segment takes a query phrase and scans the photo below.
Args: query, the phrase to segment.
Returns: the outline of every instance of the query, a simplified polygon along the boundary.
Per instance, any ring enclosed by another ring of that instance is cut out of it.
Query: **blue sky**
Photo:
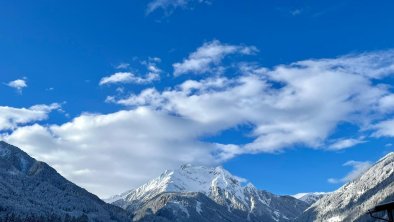
[[[2,139],[19,146],[34,157],[47,162],[72,181],[103,197],[135,187],[164,170],[188,162],[196,164],[222,165],[235,175],[246,178],[259,188],[282,194],[316,191],[333,191],[366,166],[393,150],[394,124],[391,120],[394,109],[394,97],[392,91],[394,68],[394,27],[393,2],[388,0],[376,2],[368,1],[244,1],[206,0],[75,1],[39,1],[33,2],[0,1],[0,118]]]

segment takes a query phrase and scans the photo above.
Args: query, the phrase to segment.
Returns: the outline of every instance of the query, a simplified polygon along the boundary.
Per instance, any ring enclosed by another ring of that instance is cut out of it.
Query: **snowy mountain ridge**
[[[182,166],[177,170],[172,170],[174,171],[167,170],[157,178],[152,180],[138,188],[122,194],[117,197],[119,199],[123,199],[127,201],[131,201],[136,199],[141,200],[147,200],[163,192],[199,192],[209,196],[214,189],[219,188],[227,191],[231,193],[240,201],[244,203],[246,202],[241,183],[237,177],[233,176],[227,171],[221,167],[211,168],[203,166],[194,166],[187,164]]]
[[[321,198],[330,193],[324,192],[312,192],[308,193],[299,193],[291,196],[293,196],[293,197],[303,201],[311,205]]]
[[[303,215],[299,219],[299,221],[314,221],[318,222],[329,221],[333,222],[350,221],[372,221],[370,217],[366,215],[366,211],[383,202],[394,201],[394,153],[390,153],[382,158],[358,178],[346,184],[337,190],[323,197],[307,209]]]
[[[242,179],[233,175],[221,167],[212,168],[203,166],[193,166],[189,164],[183,165],[179,168],[175,170],[168,170],[159,176],[136,189],[121,194],[112,198],[113,204],[119,206],[132,212],[136,211],[161,194],[166,193],[178,194],[191,193],[202,193],[221,206],[224,206],[229,212],[236,211],[246,212],[248,218],[252,217],[261,219],[262,214],[265,218],[269,217],[273,221],[287,221],[296,216],[297,212],[302,212],[308,205],[304,202],[289,196],[280,196],[264,191],[257,190],[252,184],[242,185]],[[288,209],[289,212],[281,212],[278,208],[281,202],[292,202],[293,206]]]
[[[47,164],[36,160],[18,148],[4,142],[0,141],[0,221],[40,221],[44,222],[49,221],[62,221],[68,217],[73,217],[77,220],[86,221],[116,221],[121,222],[130,220],[129,215],[123,210],[119,208],[105,203],[96,196],[77,186],[63,177]],[[7,217],[13,215],[12,220]]]

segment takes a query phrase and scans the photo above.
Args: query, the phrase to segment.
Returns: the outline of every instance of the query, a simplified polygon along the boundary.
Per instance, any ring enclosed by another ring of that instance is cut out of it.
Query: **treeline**
[[[53,215],[47,216],[41,216],[43,215],[38,216],[36,215],[20,216],[13,213],[8,213],[5,215],[0,216],[0,222],[89,222],[89,220],[88,216],[84,214],[78,217],[74,217],[67,214],[64,216]]]

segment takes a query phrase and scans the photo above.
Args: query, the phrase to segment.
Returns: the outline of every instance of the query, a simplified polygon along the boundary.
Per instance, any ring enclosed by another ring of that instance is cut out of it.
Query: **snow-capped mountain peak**
[[[244,201],[245,198],[243,194],[243,187],[238,177],[232,175],[226,170],[219,166],[214,168],[202,166],[194,166],[190,164],[185,164],[174,170],[167,170],[158,177],[152,180],[138,188],[106,200],[108,202],[115,200],[123,199],[127,201],[138,199],[142,199],[147,200],[155,196],[160,193],[167,192],[199,192],[208,196],[217,189],[225,190],[236,196],[239,200]]]
[[[172,195],[182,199],[186,195],[203,194],[220,207],[226,209],[230,213],[243,214],[252,221],[260,220],[264,218],[268,221],[287,221],[303,211],[308,205],[304,202],[288,196],[280,196],[272,194],[268,192],[258,190],[250,183],[244,187],[243,183],[245,180],[233,175],[222,167],[216,167],[196,166],[185,164],[174,170],[167,170],[158,177],[135,189],[120,195],[114,197],[107,201],[134,213],[139,212],[147,206],[153,205],[157,206],[157,199],[166,195]],[[191,204],[187,204],[178,202],[174,204],[184,212]],[[284,214],[280,213],[279,208],[285,205],[285,203],[290,203],[292,207],[286,210]],[[185,215],[196,213],[200,215],[200,209],[195,212],[189,212]],[[195,208],[207,207],[198,203]],[[163,204],[164,199],[158,202]]]
[[[169,171],[166,176],[168,177],[168,182],[167,191],[177,192],[182,191],[196,192],[209,193],[211,187],[219,187],[223,189],[226,189],[230,187],[241,187],[241,184],[237,177],[234,176],[220,166],[218,167],[212,168],[201,166],[194,166],[187,164],[188,165],[183,165],[177,170],[173,171]]]

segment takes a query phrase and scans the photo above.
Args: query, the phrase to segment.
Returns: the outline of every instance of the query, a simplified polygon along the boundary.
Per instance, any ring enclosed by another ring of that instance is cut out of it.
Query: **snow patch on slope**
[[[197,201],[196,207],[196,211],[199,215],[200,214],[202,213],[201,202]]]

